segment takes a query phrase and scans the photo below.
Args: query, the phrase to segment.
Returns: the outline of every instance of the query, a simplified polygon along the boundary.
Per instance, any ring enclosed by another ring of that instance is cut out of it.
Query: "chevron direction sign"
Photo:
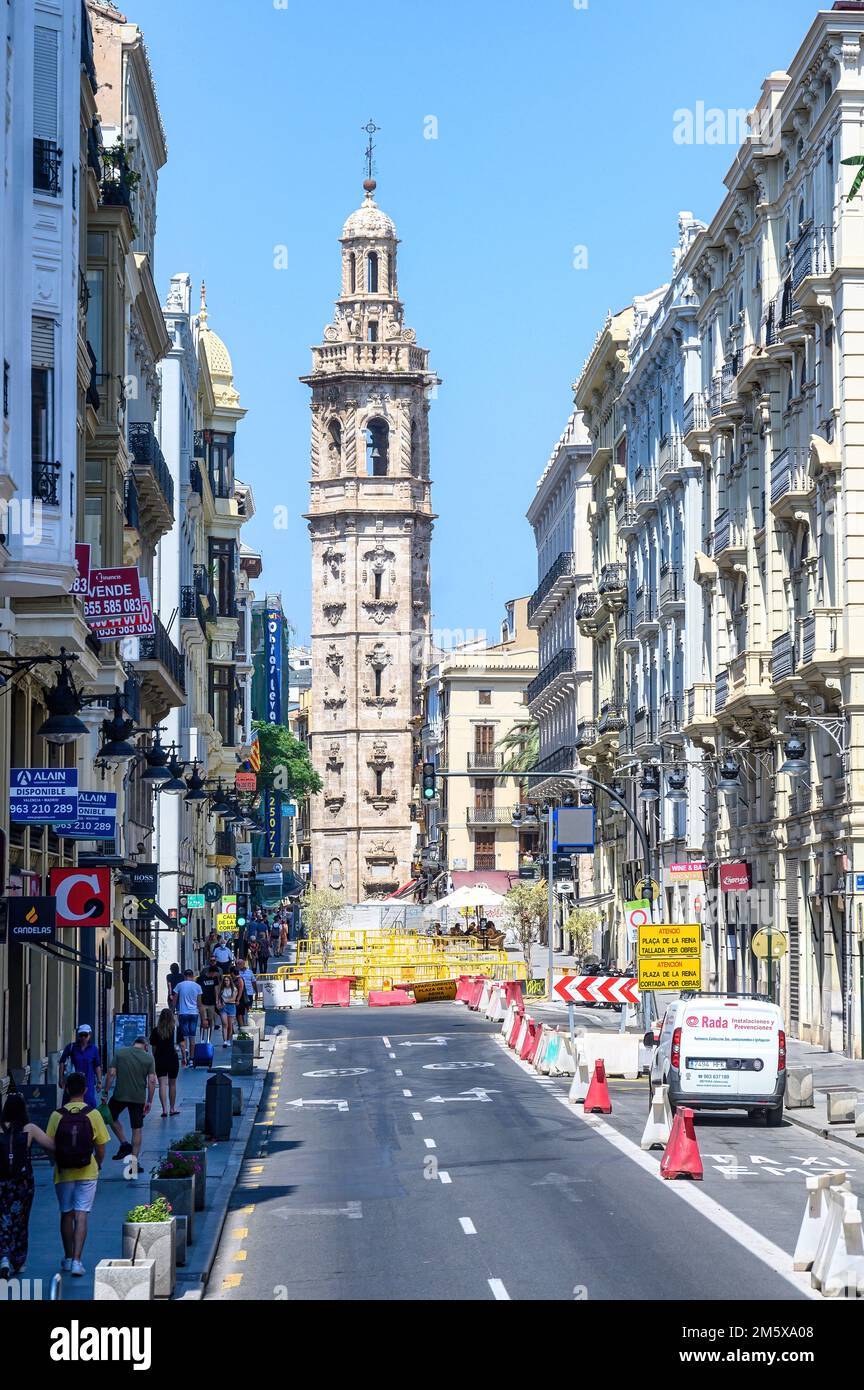
[[[637,980],[633,977],[621,976],[581,976],[565,975],[554,982],[554,993],[568,1003],[599,1003],[639,1005],[640,997]]]

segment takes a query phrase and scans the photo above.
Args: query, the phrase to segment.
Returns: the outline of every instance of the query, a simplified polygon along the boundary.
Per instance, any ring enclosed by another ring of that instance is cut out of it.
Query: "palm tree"
[[[513,773],[529,771],[535,767],[539,759],[539,726],[535,720],[527,720],[514,726],[496,745],[496,750],[503,753],[502,771]]]

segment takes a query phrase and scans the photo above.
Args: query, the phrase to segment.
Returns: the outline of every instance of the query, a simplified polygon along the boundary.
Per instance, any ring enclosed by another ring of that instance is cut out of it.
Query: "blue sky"
[[[247,537],[265,556],[260,589],[279,590],[301,641],[309,634],[309,552],[304,520],[308,486],[309,392],[296,378],[310,368],[309,345],[319,342],[339,286],[339,233],[345,217],[362,201],[364,122],[378,122],[377,201],[395,219],[400,237],[400,285],[407,316],[444,383],[432,408],[432,471],[437,522],[433,561],[433,627],[497,631],[506,600],[536,587],[536,556],[525,514],[540,474],[572,408],[572,386],[606,314],[668,279],[679,209],[708,220],[720,202],[733,147],[675,144],[673,112],[683,107],[751,108],[766,74],[789,63],[817,11],[809,0],[586,0],[397,0],[129,0],[127,17],[142,26],[149,49],[168,141],[170,160],[160,176],[156,268],[160,295],[178,270],[207,281],[211,327],[226,339],[247,416],[238,434],[237,471],[253,485],[258,512]],[[273,529],[274,508],[289,508],[289,530]],[[587,247],[588,269],[574,269],[574,247]],[[274,269],[274,247],[287,246],[287,269]],[[438,139],[423,138],[428,116],[437,117]]]

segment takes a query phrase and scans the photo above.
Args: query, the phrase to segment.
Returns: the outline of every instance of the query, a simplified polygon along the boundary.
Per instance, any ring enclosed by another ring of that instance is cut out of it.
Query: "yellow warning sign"
[[[650,923],[638,927],[638,981],[640,990],[681,990],[701,988],[701,929],[699,923]]]

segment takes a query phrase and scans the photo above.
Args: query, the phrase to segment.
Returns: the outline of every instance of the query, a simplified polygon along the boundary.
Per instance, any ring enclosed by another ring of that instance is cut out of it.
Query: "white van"
[[[768,1125],[779,1126],[782,1122],[786,1072],[786,1038],[780,1008],[761,996],[686,993],[667,1007],[652,1060],[649,1076],[649,1093],[659,1084],[668,1084],[670,1105],[717,1109],[743,1109],[751,1113],[765,1111]],[[645,1045],[655,1046],[653,1033],[645,1033]]]

